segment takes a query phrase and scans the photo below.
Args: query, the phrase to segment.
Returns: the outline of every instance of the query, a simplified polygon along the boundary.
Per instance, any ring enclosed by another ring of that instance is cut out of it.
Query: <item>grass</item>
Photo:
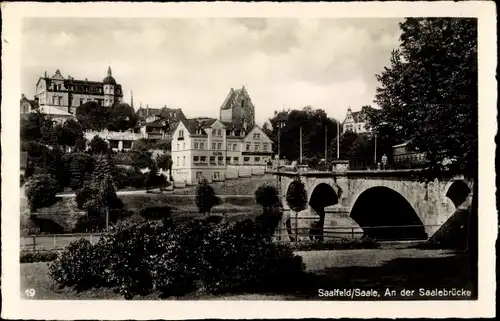
[[[183,297],[173,297],[169,299],[232,300],[280,300],[323,299],[317,296],[318,289],[376,289],[382,292],[386,289],[394,289],[398,294],[403,289],[465,288],[473,291],[473,297],[464,299],[472,299],[477,298],[477,282],[471,272],[471,261],[467,254],[459,252],[440,250],[400,249],[362,249],[356,250],[297,252],[303,258],[306,265],[306,273],[303,278],[291,280],[288,288],[279,293],[248,293],[218,296],[201,293],[192,293]],[[27,263],[21,265],[21,296],[27,288],[34,288],[37,292],[34,299],[59,299],[72,300],[99,299],[118,300],[123,298],[108,288],[100,288],[78,293],[70,289],[59,289],[48,276],[48,263]],[[147,296],[135,298],[152,300],[159,299],[159,294],[152,294]],[[416,297],[399,297],[382,297],[386,300],[393,299],[420,299]],[[335,300],[351,300],[349,297],[325,298]],[[450,299],[442,296],[434,299]]]

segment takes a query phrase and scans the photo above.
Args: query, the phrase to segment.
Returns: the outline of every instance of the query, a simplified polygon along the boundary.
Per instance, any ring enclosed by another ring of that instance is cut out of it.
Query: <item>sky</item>
[[[390,51],[398,47],[400,32],[398,24],[402,19],[386,18],[327,19],[257,18],[180,19],[135,18],[118,19],[88,18],[26,18],[23,22],[21,54],[21,72],[22,92],[29,97],[33,97],[37,80],[47,72],[50,77],[58,68],[64,77],[101,81],[106,75],[107,67],[111,66],[114,78],[122,85],[125,102],[129,103],[132,90],[135,109],[139,106],[181,108],[187,117],[218,117],[220,107],[230,89],[245,86],[255,107],[257,123],[262,125],[277,109],[298,109],[308,105],[316,109],[324,109],[330,117],[343,120],[349,106],[355,111],[366,105],[372,105],[378,83],[375,77],[389,62]]]

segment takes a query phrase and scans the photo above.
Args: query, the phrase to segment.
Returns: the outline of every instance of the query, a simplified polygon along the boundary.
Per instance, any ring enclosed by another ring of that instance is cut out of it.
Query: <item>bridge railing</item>
[[[300,221],[318,221],[318,217],[304,217],[300,218],[290,218],[290,225],[278,227],[275,231],[275,241],[283,243],[291,243],[315,240],[332,241],[344,239],[357,239],[366,236],[372,239],[383,240],[422,240],[427,239],[426,228],[437,229],[442,225],[399,225],[377,226],[346,226],[320,227],[312,225],[306,226],[300,226]]]

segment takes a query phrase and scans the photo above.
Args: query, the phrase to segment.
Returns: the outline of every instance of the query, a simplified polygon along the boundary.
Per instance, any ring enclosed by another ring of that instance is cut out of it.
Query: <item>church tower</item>
[[[115,90],[116,82],[112,75],[111,67],[108,67],[107,76],[103,81],[104,101],[104,102],[103,106],[108,107],[112,106],[114,102],[115,94]]]

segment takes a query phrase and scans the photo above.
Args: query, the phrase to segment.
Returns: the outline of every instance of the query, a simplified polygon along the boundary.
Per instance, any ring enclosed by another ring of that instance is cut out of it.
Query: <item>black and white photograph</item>
[[[483,14],[494,8],[481,2],[460,2],[441,11],[419,6],[391,14],[380,4],[378,17],[366,3],[349,3],[360,7],[358,15],[329,3],[322,7],[275,3],[267,12],[263,3],[218,5],[229,10],[223,15],[214,9],[218,3],[164,4],[6,4],[2,38],[3,90],[9,97],[2,100],[2,246],[2,295],[22,306],[36,305],[53,311],[58,305],[69,310],[62,319],[88,317],[119,302],[180,304],[194,302],[183,314],[203,316],[196,304],[241,304],[240,318],[251,318],[242,307],[279,304],[285,316],[319,316],[314,313],[290,314],[286,307],[299,300],[321,310],[319,303],[332,304],[326,316],[355,316],[367,303],[390,302],[405,317],[405,304],[433,304],[433,310],[451,304],[443,316],[494,315],[494,249],[496,220],[493,159],[496,128],[496,41],[494,12]],[[152,308],[141,308],[121,318],[145,318]],[[96,318],[116,317],[122,308],[110,309]],[[19,279],[7,295],[7,274]],[[481,5],[467,16],[462,15],[466,4]],[[76,313],[72,316],[69,301],[83,303]],[[432,310],[413,306],[412,311],[431,315]],[[341,311],[343,302],[360,304]],[[11,308],[12,318],[23,310]],[[166,312],[154,318],[173,318]],[[208,9],[203,15],[195,7]]]

